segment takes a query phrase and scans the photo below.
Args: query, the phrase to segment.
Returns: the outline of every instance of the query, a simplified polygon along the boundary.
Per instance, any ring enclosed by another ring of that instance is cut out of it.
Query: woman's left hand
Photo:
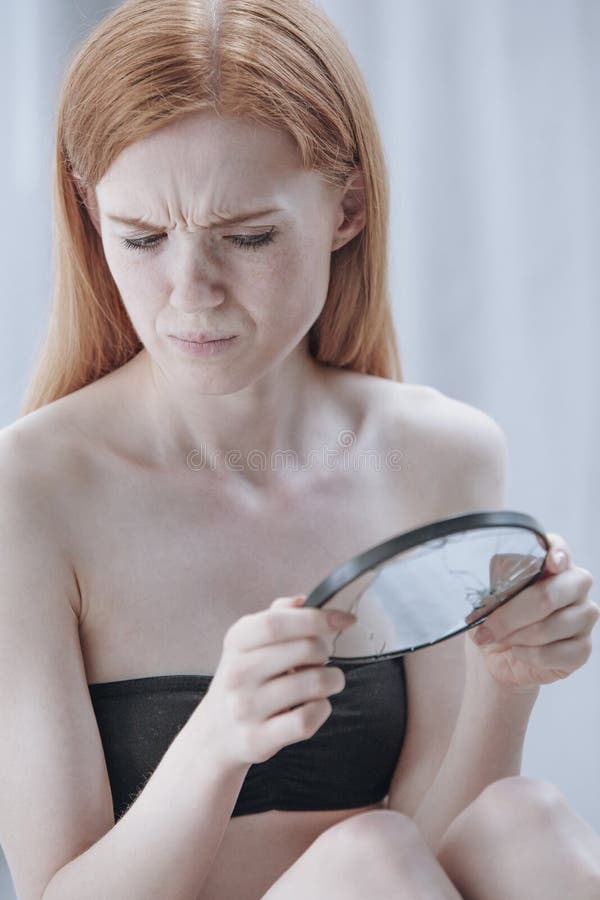
[[[465,647],[468,668],[481,662],[476,656],[482,657],[488,672],[499,686],[510,692],[523,693],[539,689],[539,685],[565,678],[587,661],[592,649],[591,632],[600,616],[600,608],[587,597],[594,581],[590,572],[572,564],[569,549],[564,539],[556,534],[546,534],[550,548],[541,577],[510,601],[496,609],[480,626],[469,630]],[[489,632],[493,642],[478,643],[478,638],[487,637]],[[554,554],[563,551],[562,561],[556,561]]]

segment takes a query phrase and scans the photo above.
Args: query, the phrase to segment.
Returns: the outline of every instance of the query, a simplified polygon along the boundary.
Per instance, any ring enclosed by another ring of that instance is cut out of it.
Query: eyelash
[[[274,239],[274,229],[261,235],[251,236],[233,235],[228,237],[235,245],[247,250],[255,250],[271,243]],[[166,235],[151,236],[134,241],[126,238],[122,239],[122,243],[127,249],[144,251],[149,252],[156,250]]]

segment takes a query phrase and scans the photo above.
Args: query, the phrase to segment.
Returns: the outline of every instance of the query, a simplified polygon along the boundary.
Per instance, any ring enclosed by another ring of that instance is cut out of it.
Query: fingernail
[[[341,628],[356,621],[356,615],[339,610],[328,612],[327,617],[328,623],[333,627]]]
[[[475,632],[474,639],[477,645],[482,645],[494,642],[494,637],[490,629],[482,625],[477,628]]]
[[[300,605],[299,601],[302,600],[302,604],[306,598],[306,594],[301,597],[284,597],[276,598],[271,605],[274,606],[298,606]]]
[[[556,550],[552,552],[552,559],[553,563],[557,566],[562,566],[566,561],[566,553],[562,550]]]

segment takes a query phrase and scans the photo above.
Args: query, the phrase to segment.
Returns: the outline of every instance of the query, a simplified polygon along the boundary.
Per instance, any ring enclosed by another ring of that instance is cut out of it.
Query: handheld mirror
[[[304,606],[347,610],[357,616],[357,622],[334,637],[332,661],[368,662],[402,655],[440,642],[481,623],[496,609],[539,578],[550,546],[540,524],[525,513],[502,510],[461,515],[434,522],[396,536],[361,553],[338,567],[307,596]]]

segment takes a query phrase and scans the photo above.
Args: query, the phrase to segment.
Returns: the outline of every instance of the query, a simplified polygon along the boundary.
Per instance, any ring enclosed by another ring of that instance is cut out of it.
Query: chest
[[[81,641],[88,681],[105,681],[159,674],[184,673],[213,674],[220,659],[225,632],[240,616],[267,608],[275,597],[305,594],[347,558],[398,532],[414,526],[423,510],[417,508],[413,481],[373,463],[370,467],[290,472],[278,491],[266,492],[204,473],[183,478],[165,477],[114,461],[105,463],[78,501],[78,530],[77,573],[82,599]]]

